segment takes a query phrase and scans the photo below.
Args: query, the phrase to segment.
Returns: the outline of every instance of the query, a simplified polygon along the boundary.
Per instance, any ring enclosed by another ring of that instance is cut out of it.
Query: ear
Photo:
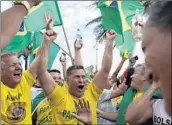
[[[71,75],[67,75],[69,76],[66,76],[66,80],[67,82],[71,79]]]
[[[67,76],[66,79],[67,82],[69,80],[69,76]]]

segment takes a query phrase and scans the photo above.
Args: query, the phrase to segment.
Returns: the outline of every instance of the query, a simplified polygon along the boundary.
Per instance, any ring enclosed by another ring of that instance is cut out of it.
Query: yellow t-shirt
[[[21,81],[17,86],[15,89],[10,88],[3,83],[1,81],[1,99],[2,103],[1,108],[2,121],[3,121],[7,124],[32,124],[31,115],[31,94],[30,90],[35,81],[33,77],[30,73],[29,71],[24,71],[22,75]]]
[[[56,86],[53,92],[48,96],[48,100],[49,100],[52,107],[52,110],[53,118],[56,124],[81,124],[80,122],[73,117],[72,117],[71,113],[76,113],[77,111],[77,106],[76,106],[78,103],[78,99],[72,96],[68,91],[64,91],[64,89],[57,85]],[[102,91],[98,88],[97,87],[94,83],[90,83],[85,90],[84,94],[82,98],[89,101],[92,114],[92,124],[97,124],[97,116],[96,112],[97,106],[97,102],[99,98],[99,97],[102,93]]]
[[[68,85],[66,81],[64,81],[64,83],[62,87],[63,88],[66,90],[68,90]]]
[[[138,98],[143,95],[143,92],[137,92],[133,99],[133,101],[137,99]]]
[[[37,116],[36,124],[38,125],[49,124],[53,124],[52,114],[52,110],[50,105],[48,101],[45,99],[40,105],[37,109],[36,112],[36,118]]]

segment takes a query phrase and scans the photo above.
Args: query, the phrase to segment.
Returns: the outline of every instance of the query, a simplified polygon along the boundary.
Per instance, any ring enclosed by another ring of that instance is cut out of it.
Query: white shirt
[[[154,125],[171,125],[172,123],[171,116],[169,116],[165,110],[165,104],[164,99],[158,99],[153,105],[153,121]]]

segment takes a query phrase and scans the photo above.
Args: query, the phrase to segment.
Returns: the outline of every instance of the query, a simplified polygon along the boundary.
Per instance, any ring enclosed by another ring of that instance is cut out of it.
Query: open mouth
[[[15,79],[20,79],[21,75],[21,73],[16,73],[12,75],[14,76]]]
[[[82,91],[84,87],[84,85],[79,85],[78,88],[81,92]]]

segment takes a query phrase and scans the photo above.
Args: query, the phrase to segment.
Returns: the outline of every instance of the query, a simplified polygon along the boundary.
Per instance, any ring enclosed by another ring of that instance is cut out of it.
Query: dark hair
[[[58,74],[62,73],[60,71],[56,69],[51,69],[53,70],[48,70],[49,73],[53,72],[60,73]]]
[[[81,65],[74,65],[70,66],[67,70],[67,76],[71,75],[71,73],[73,70],[77,70],[82,69],[85,71],[84,67]]]
[[[154,25],[160,29],[160,30],[167,31],[171,31],[172,23],[172,15],[171,11],[172,7],[172,1],[167,1],[163,0],[163,1],[158,0],[154,2],[153,2],[152,6],[149,8],[148,13],[149,16],[148,21],[150,24]]]

